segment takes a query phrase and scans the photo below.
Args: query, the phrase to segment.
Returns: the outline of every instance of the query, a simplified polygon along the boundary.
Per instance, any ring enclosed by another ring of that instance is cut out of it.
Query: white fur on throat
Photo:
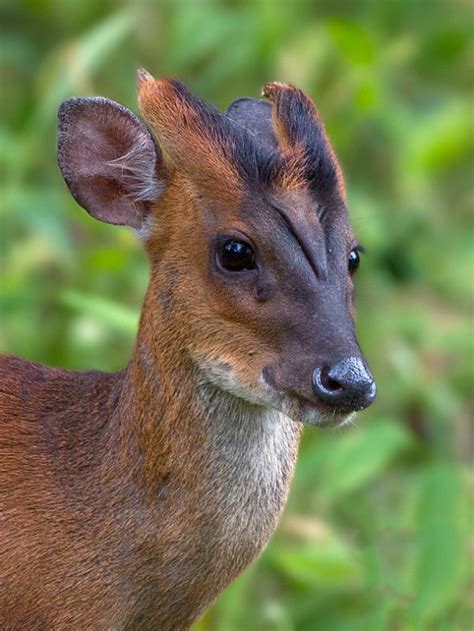
[[[230,394],[220,394],[221,403],[216,410],[214,396],[208,402],[208,415],[214,419],[208,430],[209,448],[212,452],[212,466],[209,472],[213,480],[208,498],[203,498],[204,505],[216,505],[216,509],[221,516],[219,537],[224,542],[234,541],[236,546],[255,546],[261,551],[274,529],[285,504],[295,464],[301,429],[301,425],[278,411],[251,404]],[[207,399],[205,386],[200,393]]]

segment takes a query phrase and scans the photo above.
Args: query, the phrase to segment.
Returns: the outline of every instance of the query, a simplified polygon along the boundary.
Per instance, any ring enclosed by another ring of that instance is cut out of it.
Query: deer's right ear
[[[125,225],[139,229],[148,213],[151,203],[159,197],[164,187],[164,166],[161,152],[145,124],[126,108],[112,101],[98,97],[86,98],[73,98],[61,104],[58,114],[58,163],[67,186],[76,201],[98,220],[113,224]]]

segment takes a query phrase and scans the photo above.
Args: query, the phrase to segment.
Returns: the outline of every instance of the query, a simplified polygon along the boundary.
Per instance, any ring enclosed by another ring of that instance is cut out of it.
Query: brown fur
[[[354,240],[339,186],[328,197],[326,183],[320,197],[315,182],[303,181],[311,165],[302,166],[299,145],[293,142],[283,114],[273,115],[281,153],[254,145],[254,136],[238,129],[172,81],[156,81],[144,71],[139,76],[139,106],[158,139],[157,145],[144,124],[122,107],[104,99],[72,99],[60,109],[59,164],[72,194],[97,219],[137,227],[150,260],[151,274],[133,356],[126,369],[114,374],[64,371],[6,356],[0,359],[0,625],[1,631],[103,629],[186,630],[221,592],[262,550],[275,528],[286,499],[296,459],[301,421],[316,425],[336,425],[346,420],[349,412],[315,397],[312,375],[315,367],[361,356],[355,336],[352,299],[353,287],[346,262]],[[259,267],[237,274],[224,271],[217,262],[219,240],[230,235],[249,240],[255,249]],[[325,158],[326,141],[317,120],[302,120],[306,130],[313,124]],[[320,201],[325,203],[325,220],[320,222],[316,210]],[[328,181],[332,182],[333,164],[325,164]],[[275,103],[280,88],[273,87],[268,94]],[[256,161],[246,171],[244,157]]]
[[[0,418],[0,476],[2,480],[0,623],[1,630],[42,629],[187,629],[229,582],[259,554],[273,530],[287,494],[296,455],[299,428],[288,420],[284,449],[280,462],[283,471],[266,491],[264,480],[252,480],[252,466],[244,446],[250,439],[257,450],[266,429],[255,424],[245,405],[203,389],[201,402],[195,400],[196,385],[184,358],[169,350],[169,358],[145,341],[147,327],[158,323],[159,315],[151,316],[146,306],[135,358],[124,372],[110,375],[94,372],[80,374],[57,370],[6,357],[1,362]],[[240,425],[242,452],[235,462],[228,458],[225,443],[234,431],[223,422],[216,429],[215,416],[228,417],[230,405],[232,422]],[[159,364],[167,365],[168,381],[158,380]],[[259,494],[260,510],[252,508]],[[239,480],[238,494],[231,487]],[[153,335],[164,333],[160,325]],[[238,475],[234,466],[243,467]]]
[[[233,201],[242,187],[242,183],[230,159],[232,148],[232,138],[219,138],[212,134],[213,129],[206,125],[193,103],[188,102],[177,88],[176,82],[169,80],[156,80],[149,76],[141,80],[138,86],[138,99],[141,113],[156,134],[159,141],[165,148],[172,163],[179,165],[184,172],[191,173],[193,179],[210,195],[215,194],[216,190],[215,181],[225,182],[221,195],[225,195],[230,190]]]
[[[163,223],[177,213],[183,221],[178,230],[169,230],[166,243],[157,228],[146,244],[152,263],[152,277],[142,313],[135,355],[126,370],[116,374],[65,372],[5,356],[0,365],[0,477],[2,481],[0,559],[2,581],[0,589],[0,625],[1,631],[101,629],[183,630],[189,627],[219,594],[261,551],[272,533],[285,502],[294,467],[301,426],[281,416],[283,444],[273,444],[281,468],[267,486],[263,472],[252,473],[252,459],[272,437],[265,438],[269,428],[258,420],[264,409],[221,392],[209,384],[198,386],[200,375],[188,358],[193,336],[208,329],[200,343],[200,354],[221,357],[237,343],[254,352],[254,336],[240,331],[238,323],[221,331],[211,322],[212,308],[196,288],[196,278],[186,272],[193,258],[192,240],[201,238],[195,228],[186,241],[185,209],[192,203],[183,193],[183,185],[178,178],[168,189],[159,207]],[[251,384],[265,354],[240,367],[242,378]],[[181,302],[182,308],[170,311],[165,301],[155,298],[168,292],[171,305]],[[254,445],[255,452],[247,453],[248,442]],[[197,309],[191,318],[188,309]]]

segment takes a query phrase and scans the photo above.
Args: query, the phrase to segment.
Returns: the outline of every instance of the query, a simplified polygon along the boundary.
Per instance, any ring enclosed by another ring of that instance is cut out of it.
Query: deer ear
[[[103,222],[140,228],[152,202],[158,199],[164,188],[164,167],[161,153],[146,125],[126,108],[112,101],[98,97],[86,98],[73,98],[61,104],[58,114],[58,163],[65,181],[73,197],[90,215]]]

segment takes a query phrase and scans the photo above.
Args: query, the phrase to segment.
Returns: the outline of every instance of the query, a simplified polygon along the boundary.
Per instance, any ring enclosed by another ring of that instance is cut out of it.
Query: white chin
[[[322,428],[329,428],[342,427],[350,423],[356,413],[345,413],[328,411],[319,409],[315,406],[311,405],[307,403],[298,401],[292,398],[282,402],[283,403],[281,411],[294,420],[310,426]]]
[[[315,405],[297,397],[277,392],[265,382],[262,378],[258,388],[251,387],[236,376],[230,365],[224,362],[200,357],[199,362],[200,367],[206,379],[217,387],[249,403],[277,410],[294,421],[310,426],[323,428],[330,427],[340,427],[349,424],[355,413],[348,414],[319,408]]]
[[[306,418],[302,419],[303,423],[308,425],[315,426],[322,428],[341,428],[351,423],[351,421],[355,415],[355,413],[346,414],[334,413],[335,414],[316,412],[314,416],[310,415]]]

